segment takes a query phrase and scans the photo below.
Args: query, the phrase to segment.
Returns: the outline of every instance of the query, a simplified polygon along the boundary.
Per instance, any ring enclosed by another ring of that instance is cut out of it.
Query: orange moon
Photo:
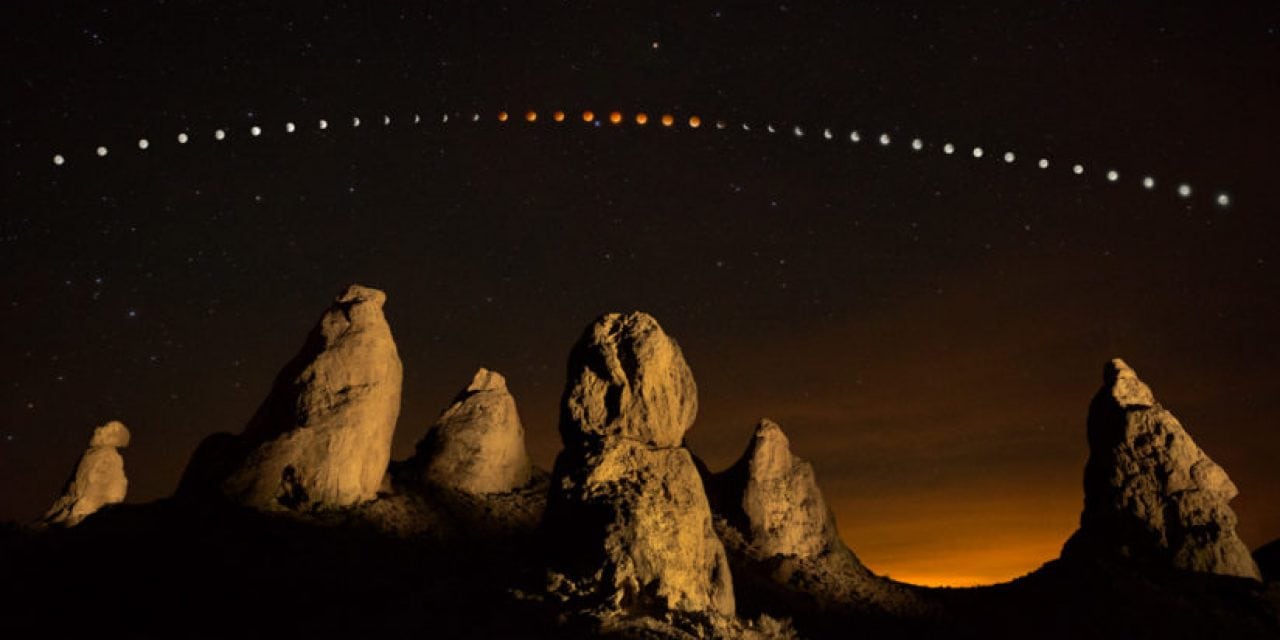
[[[500,111],[497,115],[498,121],[502,122],[506,122],[508,119],[508,113],[504,111]]]
[[[563,111],[556,110],[553,114],[553,120],[556,122],[561,122],[565,119],[565,115]]]
[[[695,115],[690,117],[688,121],[688,125],[692,128],[698,128],[701,124],[701,118]]]
[[[635,123],[639,125],[645,125],[648,121],[648,117],[646,113],[640,112],[635,115]]]
[[[583,112],[582,116],[583,122],[591,122],[595,120],[595,116],[593,112],[589,110]]]
[[[525,117],[526,121],[531,122],[535,122],[537,119],[537,113],[531,110],[526,113]]]
[[[664,114],[661,118],[661,122],[663,126],[668,127],[672,126],[674,123],[674,117],[669,114]]]
[[[613,124],[620,124],[623,118],[621,113],[617,111],[612,111],[609,116],[609,121]]]

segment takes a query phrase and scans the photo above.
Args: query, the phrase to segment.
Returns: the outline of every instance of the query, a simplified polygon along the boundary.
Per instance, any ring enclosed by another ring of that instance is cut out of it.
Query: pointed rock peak
[[[1104,383],[1090,407],[1087,429],[1090,452],[1084,476],[1085,501],[1080,528],[1064,547],[1063,557],[1095,556],[1123,558],[1185,570],[1253,578],[1260,576],[1246,546],[1235,531],[1237,519],[1228,502],[1238,493],[1225,471],[1201,450],[1176,418],[1156,402],[1151,391],[1122,360],[1113,360],[1105,368]]]
[[[810,464],[792,454],[788,439],[779,424],[768,419],[761,419],[742,457],[731,467],[713,479],[717,508],[740,532],[756,554],[767,557],[777,555],[813,557],[826,551],[843,548],[835,529],[834,518],[826,506]]]
[[[482,368],[474,376],[471,382],[429,429],[407,466],[415,480],[470,493],[505,493],[527,485],[531,478],[532,466],[526,450],[525,433],[519,418],[514,397],[508,392],[504,378],[498,373]]]
[[[497,372],[481,367],[477,371],[474,375],[472,380],[465,390],[466,393],[474,393],[486,391],[490,391],[507,392],[507,387],[505,378]]]
[[[388,465],[394,428],[400,408],[402,367],[391,331],[381,308],[386,298],[382,291],[351,284],[324,313],[299,353],[282,369],[266,399],[240,436],[216,435],[197,448],[179,489],[186,494],[220,493],[232,501],[263,510],[308,509],[318,506],[345,506],[375,498]]]
[[[1135,371],[1121,359],[1115,357],[1104,368],[1104,388],[1109,390],[1110,397],[1122,408],[1139,408],[1155,406],[1156,402],[1153,394],[1149,387],[1139,379]]]
[[[751,476],[759,479],[776,478],[791,472],[795,459],[790,449],[790,443],[781,426],[766,418],[759,422],[744,457],[749,460]]]
[[[117,449],[129,445],[130,433],[120,421],[112,421],[95,429],[90,439],[89,446],[80,458],[75,469],[65,485],[61,495],[41,519],[40,525],[73,527],[106,505],[123,502],[127,494],[128,482],[124,470],[124,462]]]
[[[564,395],[560,431],[566,445],[579,445],[615,437],[623,437],[661,447],[679,447],[697,415],[697,392],[693,376],[676,341],[669,337],[653,317],[641,311],[627,314],[613,313],[604,315],[588,327],[572,351],[569,360],[569,382]]]
[[[90,447],[94,447],[105,446],[117,448],[124,448],[129,446],[131,436],[129,431],[123,423],[114,420],[95,428],[89,444]]]

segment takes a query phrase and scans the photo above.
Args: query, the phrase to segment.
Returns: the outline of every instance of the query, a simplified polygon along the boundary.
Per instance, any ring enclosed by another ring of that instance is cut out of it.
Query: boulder
[[[402,367],[391,332],[382,310],[386,297],[384,292],[353,284],[325,311],[298,355],[279,374],[270,393],[241,435],[215,434],[200,445],[185,474],[179,494],[216,493],[242,505],[262,510],[297,510],[352,505],[375,498],[389,464],[392,438],[400,407]]]
[[[124,461],[118,450],[128,446],[131,437],[128,429],[120,421],[111,421],[95,429],[91,437],[89,446],[80,458],[73,473],[65,485],[60,496],[41,519],[40,524],[44,526],[73,527],[104,506],[123,502],[127,494],[128,481],[124,471]]]
[[[565,448],[557,457],[543,527],[552,552],[552,591],[595,607],[622,613],[685,612],[726,616],[734,613],[733,587],[724,548],[715,533],[709,504],[693,456],[681,444],[696,415],[696,385],[678,346],[649,315],[638,313],[605,315],[589,326],[571,353],[560,426]]]
[[[1157,402],[1151,390],[1122,359],[1114,359],[1104,367],[1104,383],[1090,405],[1087,427],[1090,454],[1084,474],[1085,501],[1080,527],[1064,547],[1063,559],[1084,558],[1119,559],[1189,571],[1260,579],[1259,570],[1235,530],[1237,519],[1228,502],[1239,492],[1226,473],[1197,446],[1177,419]]]
[[[504,493],[524,486],[530,482],[532,466],[526,450],[524,430],[518,415],[514,398],[508,391],[505,379],[498,373],[482,368],[476,372],[471,382],[437,420],[417,447],[416,453],[408,462],[407,466],[420,482],[476,494]]]
[[[665,334],[655,319],[645,313],[615,314],[604,316],[588,328],[571,353],[569,379],[563,398],[559,432],[566,445],[582,446],[611,437],[621,437],[662,447],[682,446],[685,432],[692,426],[698,408],[695,382],[677,343]]]

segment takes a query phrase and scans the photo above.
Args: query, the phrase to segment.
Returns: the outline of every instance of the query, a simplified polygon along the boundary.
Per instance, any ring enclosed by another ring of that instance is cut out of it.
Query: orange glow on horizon
[[[997,584],[1020,578],[1059,556],[1063,544],[1076,527],[1081,497],[1073,487],[1041,494],[1033,487],[993,496],[990,488],[973,487],[939,494],[864,500],[832,500],[842,539],[871,571],[901,582],[932,587],[964,587]]]

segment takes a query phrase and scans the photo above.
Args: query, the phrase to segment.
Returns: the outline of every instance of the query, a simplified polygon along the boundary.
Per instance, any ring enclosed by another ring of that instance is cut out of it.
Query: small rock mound
[[[1261,577],[1248,549],[1235,530],[1237,519],[1228,502],[1239,492],[1225,472],[1198,447],[1175,417],[1156,401],[1150,389],[1123,360],[1116,359],[1105,365],[1103,385],[1092,401],[1088,419],[1089,458],[1084,477],[1085,499],[1080,528],[1064,546],[1063,559],[1088,557],[1115,558],[1157,564],[1183,570],[1257,579]]]
[[[123,502],[127,494],[128,481],[124,471],[124,461],[118,450],[129,446],[130,432],[120,421],[111,421],[94,429],[88,448],[80,458],[74,471],[64,487],[61,494],[38,523],[43,526],[73,527],[104,506]]]
[[[514,398],[508,391],[505,379],[496,372],[480,368],[471,382],[437,420],[417,447],[417,451],[406,465],[419,482],[476,494],[509,492],[529,484],[532,467],[525,447],[525,434],[518,415]]]
[[[551,591],[566,599],[620,615],[677,612],[730,616],[734,613],[733,588],[724,549],[713,528],[711,512],[693,457],[681,444],[697,413],[696,385],[678,346],[649,315],[640,313],[605,315],[589,326],[571,353],[560,426],[565,447],[556,460],[544,525],[552,556]]]
[[[819,609],[854,609],[889,615],[905,612],[918,613],[925,607],[909,588],[873,575],[841,541],[832,511],[825,503],[811,464],[791,453],[789,441],[779,424],[764,418],[758,425],[742,457],[727,470],[709,477],[708,484],[721,537],[729,551],[740,599],[746,593],[758,605],[798,596],[810,601]]]
[[[262,510],[303,510],[323,506],[347,506],[375,498],[390,460],[391,442],[400,407],[402,367],[392,335],[382,310],[386,297],[382,291],[352,284],[324,313],[299,354],[280,372],[270,393],[241,435],[215,434],[200,445],[185,474],[179,494],[216,493],[242,505]]]

